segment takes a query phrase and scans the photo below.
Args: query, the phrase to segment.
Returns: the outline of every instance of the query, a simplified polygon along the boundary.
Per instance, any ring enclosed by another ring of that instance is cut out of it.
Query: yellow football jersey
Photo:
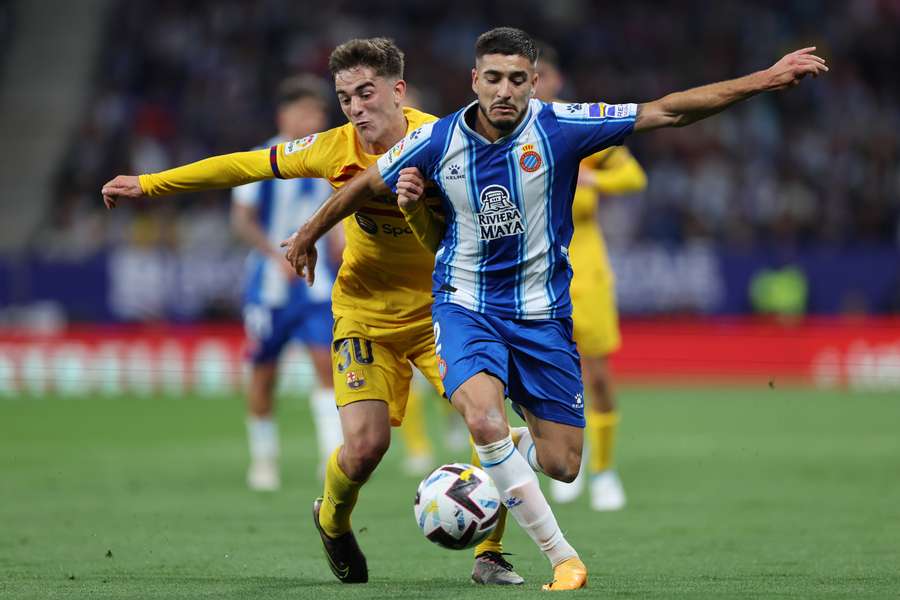
[[[412,322],[430,318],[431,298],[431,277],[435,257],[418,242],[397,205],[396,195],[374,198],[343,222],[346,244],[341,265],[332,294],[332,307],[336,316],[345,316],[356,321],[373,325],[400,328]],[[325,178],[337,189],[376,162],[379,156],[365,153],[361,148],[354,128],[348,124],[298,140],[282,143],[271,150],[272,171],[282,178],[298,177]],[[433,116],[411,108],[404,108],[409,133],[424,124],[437,119]],[[431,209],[440,210],[440,199],[434,187],[427,187],[426,202]]]

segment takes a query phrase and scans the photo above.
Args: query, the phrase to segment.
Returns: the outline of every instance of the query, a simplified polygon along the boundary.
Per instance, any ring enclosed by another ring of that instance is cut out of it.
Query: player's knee
[[[483,444],[497,441],[509,434],[509,430],[507,422],[500,414],[494,414],[495,411],[479,411],[474,410],[466,412],[465,419],[468,428],[473,438],[477,444]]]
[[[553,454],[538,455],[538,461],[543,472],[553,479],[564,482],[569,483],[575,480],[580,470],[580,464],[581,458],[580,454],[567,453],[569,455]]]
[[[556,479],[566,483],[570,483],[576,479],[579,473],[579,469],[580,465],[574,467],[570,464],[567,463],[557,474]]]
[[[571,465],[564,462],[552,463],[549,466],[542,463],[541,467],[548,476],[555,480],[567,483],[569,483],[575,480],[579,471],[578,467],[573,469]]]
[[[346,465],[351,472],[345,474],[350,478],[356,480],[366,478],[377,466],[390,446],[390,437],[371,435],[361,435],[346,439],[344,445],[344,454]]]

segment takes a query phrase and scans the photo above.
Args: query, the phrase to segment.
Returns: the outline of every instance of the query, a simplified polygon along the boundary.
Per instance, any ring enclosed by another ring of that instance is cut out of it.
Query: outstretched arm
[[[808,47],[787,54],[770,68],[736,79],[711,84],[671,94],[639,106],[634,131],[640,131],[666,127],[681,127],[713,115],[736,103],[762,92],[779,90],[796,85],[807,75],[817,76],[828,71],[825,60],[813,54],[815,47]]]
[[[114,208],[120,198],[133,199],[148,196],[152,197],[187,192],[234,187],[252,182],[276,177],[271,167],[270,150],[257,150],[216,156],[154,174],[146,174],[138,176],[128,175],[120,175],[106,183],[102,188],[103,199],[107,208]]]
[[[281,247],[288,247],[286,258],[293,266],[300,277],[304,277],[311,286],[314,281],[314,273],[317,256],[315,244],[322,236],[342,220],[355,212],[367,201],[379,195],[392,194],[391,190],[384,182],[376,166],[372,166],[365,171],[357,175],[325,201],[309,220],[300,227],[298,231],[281,243]]]

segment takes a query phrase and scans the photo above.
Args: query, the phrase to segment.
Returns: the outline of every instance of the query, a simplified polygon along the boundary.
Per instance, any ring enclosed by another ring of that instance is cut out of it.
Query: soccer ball
[[[415,496],[414,513],[417,524],[427,539],[444,548],[458,550],[472,547],[489,535],[496,525],[500,506],[500,496],[494,484],[487,474],[480,468],[465,463],[454,463],[441,466],[425,478],[419,485]]]

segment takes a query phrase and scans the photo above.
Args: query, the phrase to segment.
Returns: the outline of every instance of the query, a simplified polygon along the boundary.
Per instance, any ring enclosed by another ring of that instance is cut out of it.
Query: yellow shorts
[[[381,400],[388,404],[391,423],[395,427],[401,425],[405,413],[414,365],[434,386],[441,395],[444,391],[435,354],[433,327],[430,318],[406,325],[390,328],[367,325],[342,316],[335,316],[332,349],[332,363],[336,403],[338,407],[362,400]]]
[[[621,344],[618,313],[615,298],[615,287],[613,275],[600,269],[585,268],[575,271],[570,290],[573,307],[574,336],[579,352],[583,356],[606,356],[618,350]]]

